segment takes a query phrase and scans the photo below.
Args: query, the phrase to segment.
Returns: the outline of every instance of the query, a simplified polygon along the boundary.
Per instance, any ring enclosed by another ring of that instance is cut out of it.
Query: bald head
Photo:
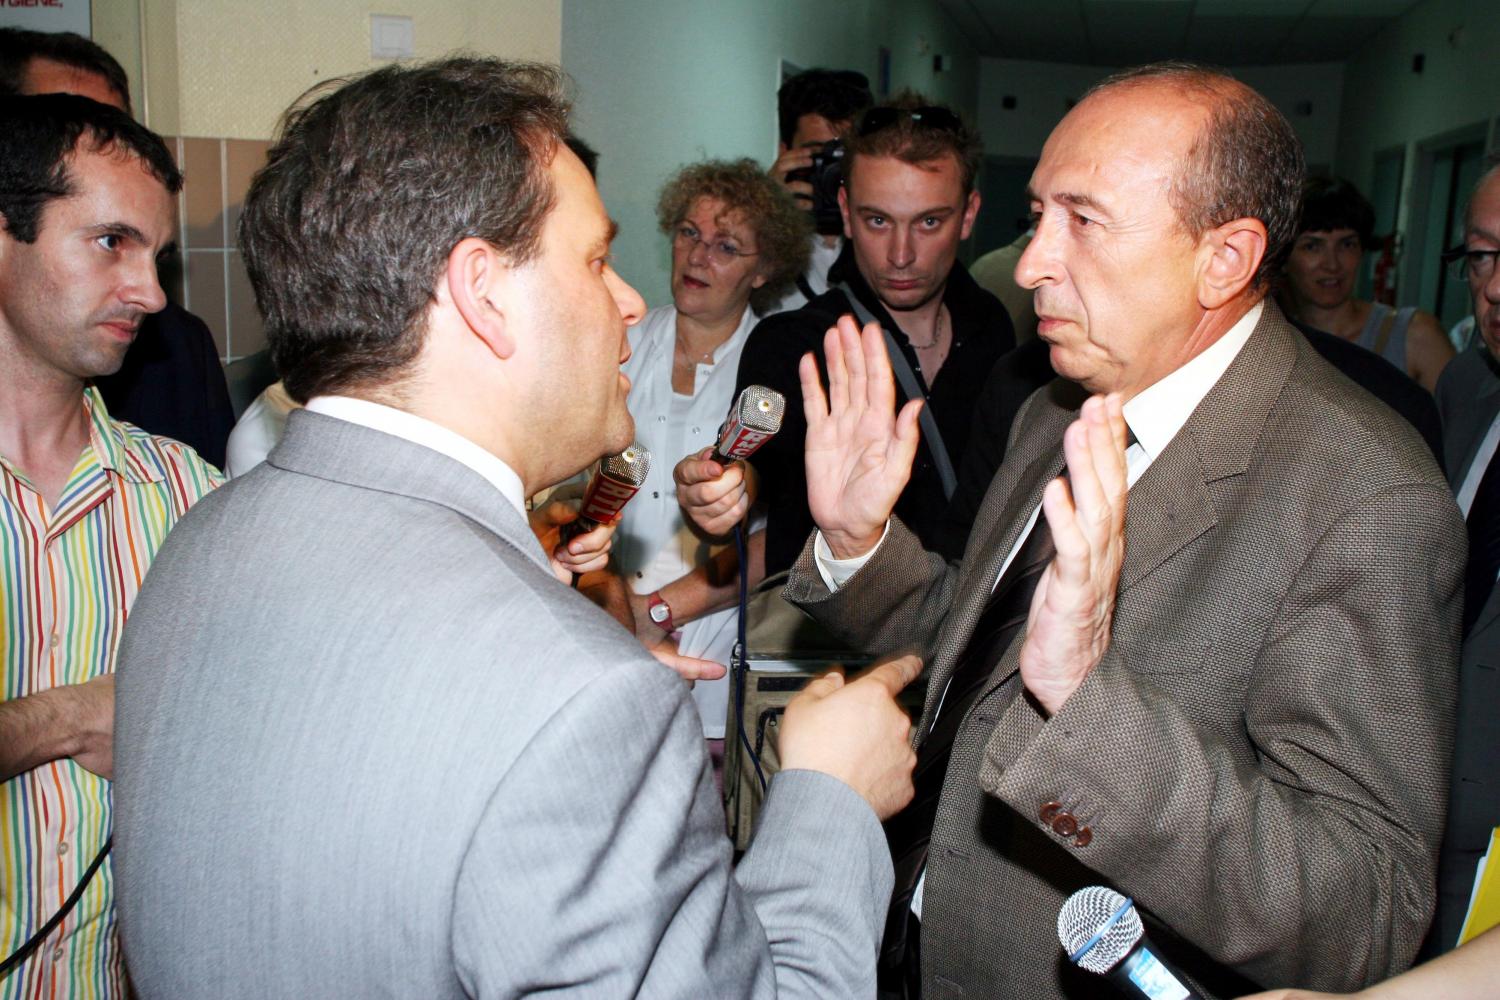
[[[1496,162],[1482,175],[1470,196],[1465,219],[1464,248],[1471,252],[1465,267],[1465,275],[1471,295],[1476,329],[1493,357],[1500,357],[1500,270],[1495,257],[1483,252],[1500,250],[1500,162]]]
[[[1267,249],[1255,281],[1256,288],[1267,289],[1296,236],[1305,166],[1301,143],[1284,116],[1259,93],[1225,74],[1186,62],[1164,62],[1126,70],[1104,79],[1087,93],[1085,101],[1113,96],[1132,96],[1136,89],[1168,94],[1201,108],[1200,127],[1179,164],[1170,191],[1171,203],[1186,234],[1196,237],[1235,218],[1255,218],[1267,228]]]
[[[1485,201],[1495,199],[1495,191],[1500,191],[1500,158],[1496,158],[1481,175],[1470,194],[1465,210],[1465,229],[1473,229],[1476,223],[1476,205]]]

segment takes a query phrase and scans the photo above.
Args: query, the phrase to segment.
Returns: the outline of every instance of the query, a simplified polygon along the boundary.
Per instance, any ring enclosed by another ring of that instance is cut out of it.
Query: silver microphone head
[[[784,414],[786,402],[784,394],[760,385],[752,385],[743,390],[738,400],[737,419],[744,426],[755,431],[773,434],[779,431]]]
[[[1145,934],[1141,918],[1129,899],[1115,891],[1103,886],[1092,886],[1077,891],[1066,900],[1059,913],[1057,926],[1059,939],[1070,960],[1086,970],[1098,974],[1106,973],[1130,952]]]
[[[639,487],[645,483],[649,471],[651,458],[649,450],[636,441],[619,454],[604,458],[601,463],[601,471],[606,475],[618,481]]]

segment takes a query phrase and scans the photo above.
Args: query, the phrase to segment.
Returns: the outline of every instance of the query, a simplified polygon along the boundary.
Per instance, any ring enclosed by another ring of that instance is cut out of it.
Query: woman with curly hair
[[[632,382],[627,404],[636,421],[637,439],[653,453],[649,479],[625,510],[612,544],[617,564],[628,585],[637,635],[648,648],[670,643],[682,654],[727,664],[736,634],[734,602],[738,567],[734,547],[715,546],[694,534],[678,508],[671,470],[678,460],[710,444],[731,403],[741,351],[758,318],[757,310],[774,304],[807,266],[811,230],[808,217],[757,163],[744,160],[702,162],[685,167],[665,184],[658,202],[658,221],[671,243],[671,304],[652,309],[628,332],[632,354],[622,369]],[[699,681],[694,691],[709,739],[723,737],[728,681]]]

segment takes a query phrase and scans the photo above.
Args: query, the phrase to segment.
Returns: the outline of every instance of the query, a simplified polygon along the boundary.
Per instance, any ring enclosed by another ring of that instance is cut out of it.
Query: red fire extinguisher
[[[1396,249],[1397,237],[1393,232],[1383,238],[1381,248],[1373,268],[1373,298],[1377,302],[1394,307],[1396,302],[1396,273],[1397,253]]]

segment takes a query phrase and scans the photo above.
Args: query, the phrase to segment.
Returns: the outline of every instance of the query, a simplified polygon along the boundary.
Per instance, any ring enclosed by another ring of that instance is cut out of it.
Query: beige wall
[[[167,138],[185,176],[180,201],[179,266],[166,276],[169,295],[209,324],[222,360],[241,358],[264,348],[264,334],[235,241],[239,209],[252,174],[264,161],[267,144],[283,111],[306,89],[320,81],[388,63],[370,57],[369,14],[408,15],[414,19],[415,58],[433,58],[456,50],[557,63],[561,57],[561,0],[446,0],[441,5],[405,0],[317,0],[313,3],[270,0],[249,4],[218,0],[96,0],[92,7],[93,37],[119,58],[128,73],[136,115]]]
[[[561,0],[448,0],[440,5],[413,0],[318,0],[312,3],[272,0],[250,3],[219,0],[116,0],[94,5],[94,34],[126,64],[135,90],[136,109],[153,129],[165,134],[244,139],[269,139],[283,110],[306,89],[323,80],[376,67],[388,61],[370,58],[369,16],[373,13],[412,16],[417,58],[433,58],[455,50],[555,62],[561,58]]]

